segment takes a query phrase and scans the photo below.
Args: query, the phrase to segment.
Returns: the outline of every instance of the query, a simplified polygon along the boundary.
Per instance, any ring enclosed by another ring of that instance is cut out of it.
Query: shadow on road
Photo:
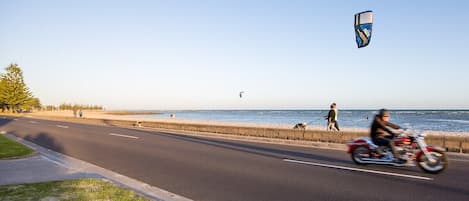
[[[56,152],[64,153],[64,148],[59,143],[55,141],[55,139],[46,133],[41,133],[43,132],[36,134],[32,135],[28,135],[22,138],[24,139],[46,148],[49,149],[50,149]]]
[[[0,116],[0,127],[4,126],[8,124],[12,121],[13,121],[13,118],[10,117]]]
[[[10,134],[28,141],[48,149],[52,150],[56,152],[64,153],[65,155],[65,150],[63,146],[59,143],[50,135],[46,133],[42,132],[40,132],[36,134],[27,134],[12,130],[14,131],[8,131],[8,134]]]

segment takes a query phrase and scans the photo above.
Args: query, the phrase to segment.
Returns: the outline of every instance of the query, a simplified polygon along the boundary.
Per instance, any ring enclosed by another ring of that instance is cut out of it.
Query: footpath
[[[85,178],[97,178],[109,181],[121,187],[129,189],[144,197],[152,200],[165,201],[186,201],[190,199],[177,195],[142,182],[117,173],[80,160],[75,158],[71,157],[52,151],[30,142],[9,134],[3,134],[7,137],[25,145],[32,149],[37,153],[32,156],[25,158],[0,160],[0,185],[20,184],[74,179]]]

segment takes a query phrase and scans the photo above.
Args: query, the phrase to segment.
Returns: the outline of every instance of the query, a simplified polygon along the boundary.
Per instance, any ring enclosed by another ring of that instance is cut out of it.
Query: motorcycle
[[[392,140],[396,148],[397,156],[393,156],[392,152],[389,147],[375,145],[369,137],[363,137],[353,140],[347,144],[348,148],[348,153],[350,153],[352,159],[355,163],[360,165],[371,164],[389,165],[398,166],[415,166],[416,163],[424,172],[435,174],[439,173],[446,169],[448,165],[448,160],[444,148],[428,145],[426,143],[424,139],[426,135],[425,133],[412,132],[408,130],[404,130]],[[395,157],[402,159],[396,162]]]

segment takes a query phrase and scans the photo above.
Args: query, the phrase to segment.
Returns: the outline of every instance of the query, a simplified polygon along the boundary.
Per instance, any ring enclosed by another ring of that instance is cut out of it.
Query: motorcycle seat
[[[373,143],[372,139],[369,137],[360,137],[362,138],[358,138],[363,140],[366,141],[367,145],[368,143],[370,147],[372,149],[377,149],[379,146]]]

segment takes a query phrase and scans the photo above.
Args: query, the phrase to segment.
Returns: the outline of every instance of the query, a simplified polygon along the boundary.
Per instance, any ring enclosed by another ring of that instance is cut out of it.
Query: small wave
[[[446,113],[446,114],[451,115],[465,114],[469,114],[469,111],[449,111],[447,112]]]
[[[397,111],[395,112],[391,111],[391,113],[400,114],[415,114],[418,112],[414,111]]]
[[[431,121],[447,122],[453,122],[458,123],[469,124],[469,120],[462,120],[446,119],[427,119]]]

